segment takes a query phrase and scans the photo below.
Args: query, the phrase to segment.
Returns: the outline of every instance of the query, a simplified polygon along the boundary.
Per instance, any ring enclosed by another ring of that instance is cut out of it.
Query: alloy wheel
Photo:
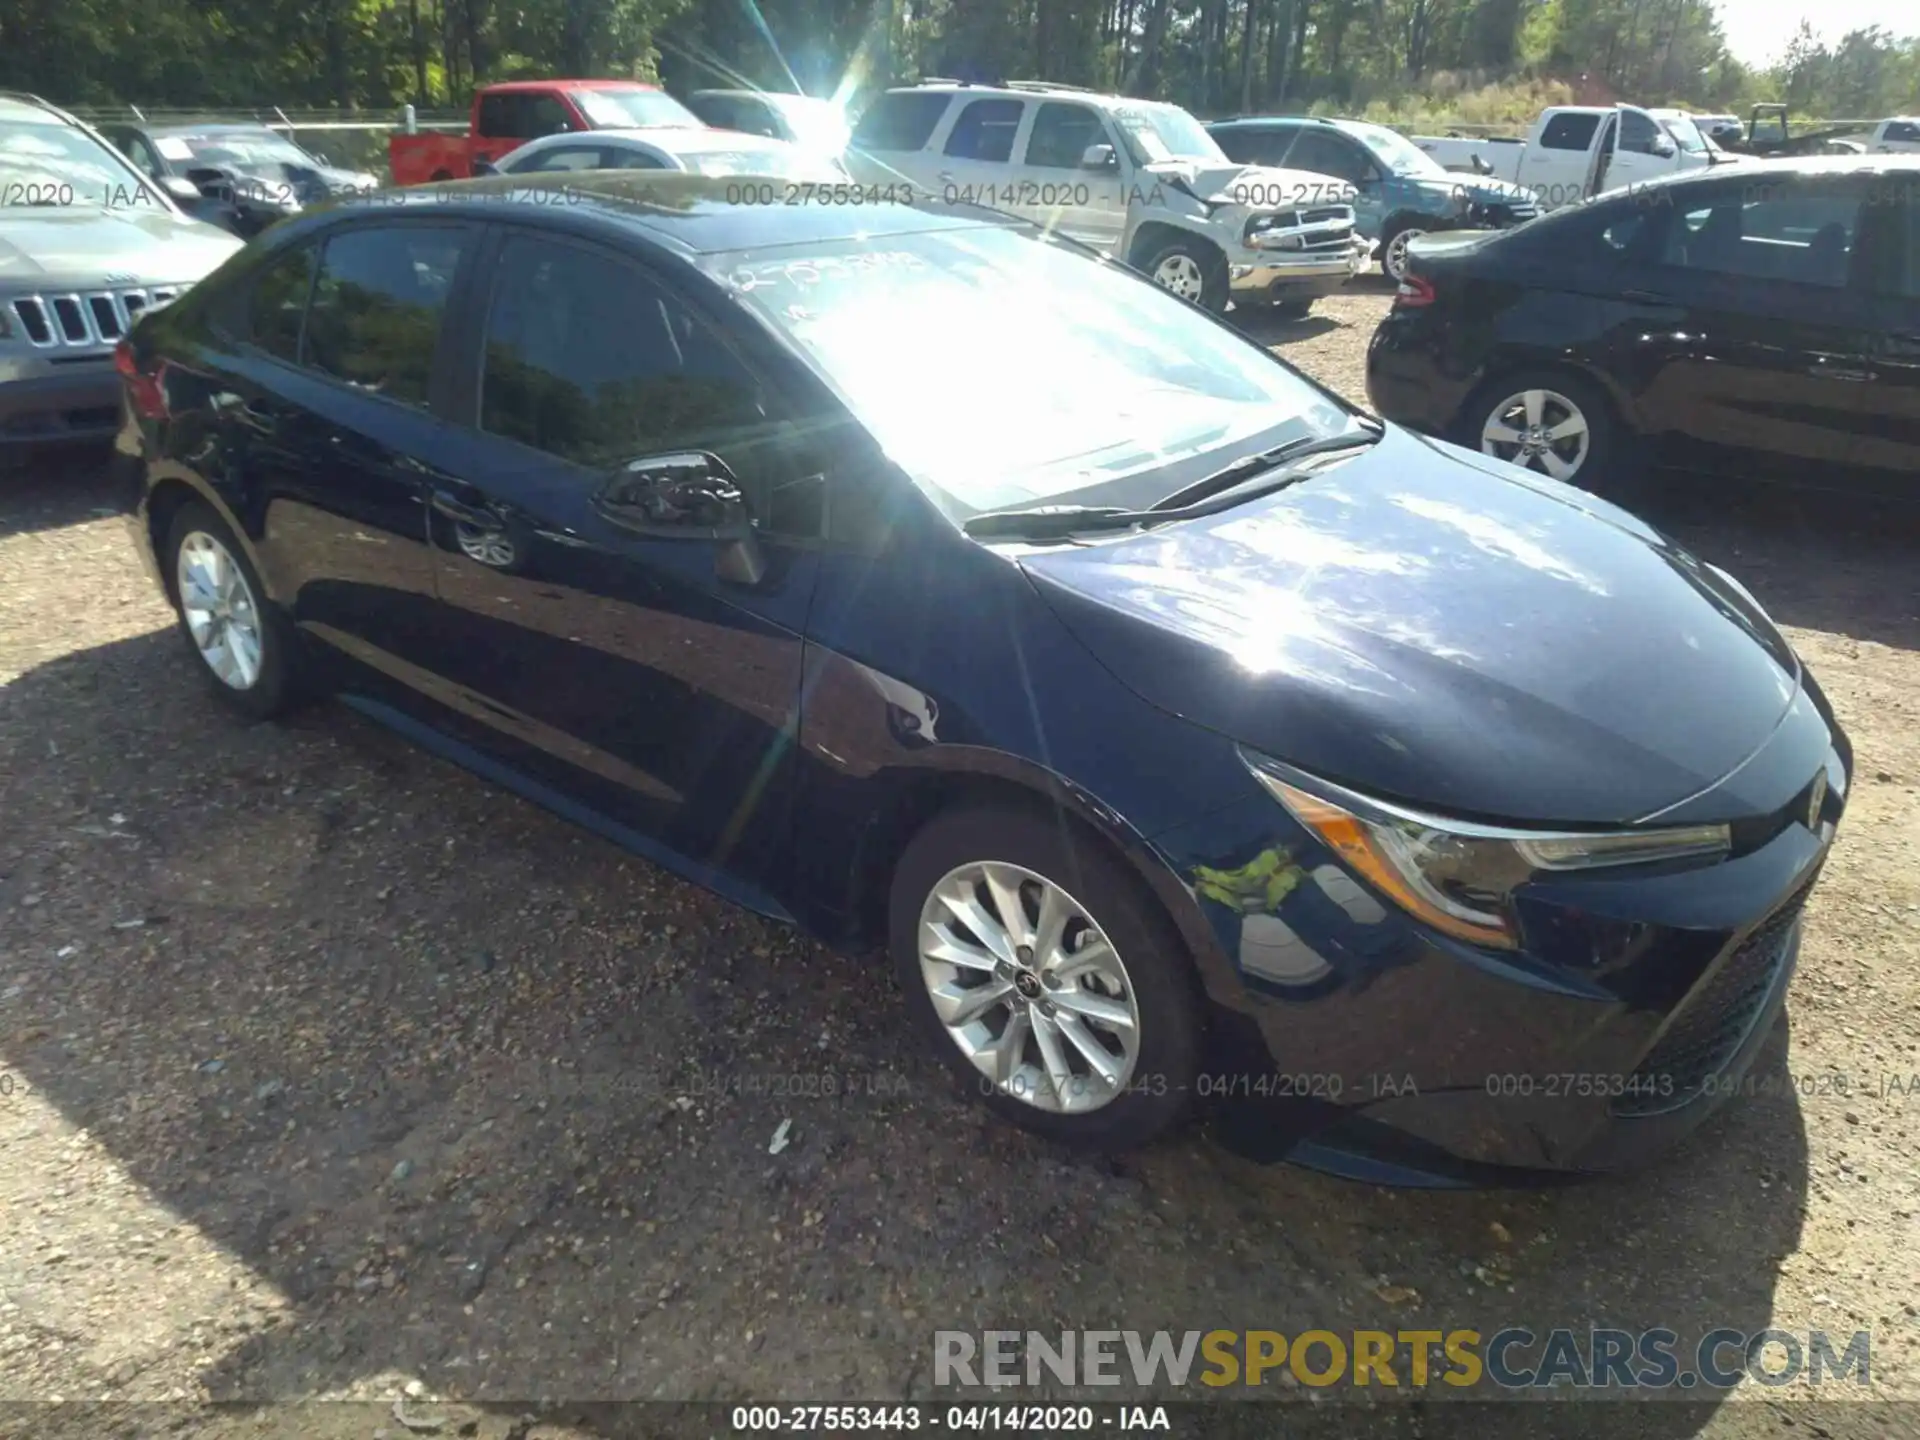
[[[516,557],[515,548],[510,538],[501,531],[483,530],[459,521],[454,528],[456,541],[463,554],[478,563],[494,568],[505,568],[512,565]]]
[[[1205,288],[1205,277],[1199,262],[1188,254],[1175,252],[1162,258],[1154,270],[1152,278],[1161,287],[1181,298],[1197,303],[1202,299]]]
[[[1407,228],[1396,233],[1388,243],[1383,260],[1383,265],[1389,278],[1397,282],[1404,279],[1408,261],[1408,247],[1411,241],[1425,236],[1428,232],[1419,228]]]
[[[203,531],[191,531],[180,544],[176,566],[177,591],[185,623],[202,660],[222,683],[237,691],[249,690],[260,677],[263,657],[263,635],[257,601],[238,562],[219,539]]]
[[[1081,1113],[1099,1110],[1125,1091],[1140,1053],[1141,1021],[1134,988],[1116,948],[1081,903],[1059,885],[1028,869],[1004,862],[974,862],[953,869],[933,886],[922,907],[918,928],[920,970],[938,1020],[981,1077],[1001,1093],[1048,1112]]]
[[[1576,403],[1558,391],[1542,388],[1532,388],[1512,394],[1491,408],[1481,431],[1482,452],[1563,481],[1571,481],[1586,461],[1593,441],[1589,420]]]

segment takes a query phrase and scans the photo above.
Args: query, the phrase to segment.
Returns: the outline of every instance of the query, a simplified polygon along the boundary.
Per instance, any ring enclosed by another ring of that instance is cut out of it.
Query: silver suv
[[[144,175],[82,122],[33,96],[0,91],[0,460],[38,444],[109,439],[118,429],[120,383],[113,365],[113,348],[140,314],[166,304],[241,248],[243,242],[218,227],[188,217],[165,187]]]
[[[1353,186],[1325,175],[1237,164],[1229,159],[1195,117],[1177,106],[1037,82],[984,86],[949,79],[886,91],[861,115],[846,152],[847,167],[862,184],[903,185],[949,203],[972,203],[1023,216],[1133,265],[1165,288],[1218,313],[1228,302],[1273,304],[1302,315],[1315,299],[1341,289],[1370,257],[1371,245],[1354,233]]]

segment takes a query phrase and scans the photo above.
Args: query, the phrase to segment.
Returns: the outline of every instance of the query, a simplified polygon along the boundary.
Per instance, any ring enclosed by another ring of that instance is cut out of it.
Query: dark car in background
[[[344,194],[363,194],[379,187],[382,181],[369,172],[337,167],[264,124],[207,122],[158,125],[119,123],[102,126],[102,133],[144,172],[160,183],[177,178],[192,183],[209,205],[201,215],[246,238],[305,206]]]
[[[1366,122],[1316,117],[1238,116],[1206,127],[1223,151],[1234,161],[1326,175],[1353,185],[1356,227],[1376,244],[1383,272],[1397,281],[1403,272],[1409,243],[1431,232],[1462,229],[1505,229],[1530,221],[1540,213],[1533,193],[1516,182],[1451,172],[1395,130]]]
[[[843,108],[832,101],[803,95],[749,90],[704,89],[686,96],[685,105],[711,127],[783,140],[814,153],[839,158],[849,140],[852,126]]]
[[[1852,772],[1848,745],[1815,681],[1744,589],[1612,505],[1365,417],[1221,321],[1038,226],[969,205],[729,205],[730,179],[591,171],[406,191],[391,207],[337,206],[283,223],[123,347],[132,534],[180,615],[186,658],[228,705],[262,717],[326,686],[404,734],[755,910],[851,948],[885,944],[930,1046],[997,1111],[1061,1141],[1113,1148],[1147,1141],[1209,1096],[1298,1094],[1322,1162],[1387,1181],[1624,1166],[1675,1140],[1732,1091],[1772,1026],[1797,956],[1801,908],[1827,854]]]
[[[1649,467],[1673,467],[1912,500],[1920,488],[1920,163],[1865,157],[1762,162],[1650,184],[1573,207],[1511,233],[1482,237],[1437,236],[1415,245],[1397,299],[1369,345],[1367,392],[1388,419],[1588,488],[1639,484]]]

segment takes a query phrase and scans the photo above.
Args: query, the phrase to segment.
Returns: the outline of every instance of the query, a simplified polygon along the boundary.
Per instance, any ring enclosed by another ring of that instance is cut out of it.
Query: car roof
[[[37,122],[52,126],[69,126],[71,122],[65,115],[49,107],[26,100],[0,94],[0,120],[16,122]]]
[[[187,136],[233,134],[257,134],[262,132],[279,137],[279,132],[263,122],[171,122],[164,124],[137,124],[133,126],[152,136]]]
[[[563,80],[528,80],[491,83],[482,87],[480,93],[515,93],[533,91],[639,90],[659,93],[660,87],[636,81],[616,79],[567,79]]]
[[[415,211],[455,218],[496,220],[534,215],[563,230],[565,221],[591,220],[599,227],[639,233],[671,249],[690,255],[951,230],[1034,227],[1017,217],[968,206],[948,206],[937,202],[797,205],[742,203],[742,192],[753,183],[750,176],[709,177],[685,172],[596,170],[495,176],[381,191],[378,206],[345,199],[306,212],[314,220],[354,210],[375,218]],[[565,205],[546,200],[530,203],[530,192],[557,192],[566,195]],[[308,225],[296,222],[287,233],[304,233]]]
[[[543,139],[555,141],[570,140],[578,143],[585,137],[590,142],[609,137],[630,139],[670,151],[686,153],[720,151],[737,151],[743,148],[755,148],[776,151],[794,149],[789,142],[776,138],[710,126],[662,126],[658,127],[607,127],[588,132],[570,132]]]

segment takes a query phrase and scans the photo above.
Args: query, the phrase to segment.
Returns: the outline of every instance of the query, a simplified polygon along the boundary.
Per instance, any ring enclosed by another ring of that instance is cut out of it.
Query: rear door
[[[1859,274],[1866,177],[1843,175],[1798,177],[1787,172],[1763,187],[1743,176],[1681,185],[1663,193],[1659,247],[1624,293],[1649,308],[1638,342],[1648,385],[1642,402],[1649,428],[1665,434],[1688,464],[1805,483],[1811,467],[1839,467],[1848,461],[1873,376],[1871,341],[1880,302],[1868,293]]]
[[[1106,145],[1119,155],[1117,140],[1098,111],[1079,102],[1046,100],[1036,104],[1022,141],[1019,161],[1010,168],[1014,191],[1010,204],[1001,207],[1111,255],[1119,250],[1126,228],[1128,206],[1119,168],[1086,169],[1081,162],[1088,147]]]
[[[427,499],[445,439],[442,346],[444,323],[475,247],[475,229],[455,223],[390,219],[338,227],[318,240],[276,257],[253,282],[241,323],[247,328],[226,394],[216,400],[228,449],[223,464],[242,467],[260,528],[259,552],[270,583],[303,632],[351,662],[359,684],[406,706],[417,674],[433,664],[433,569],[427,545]]]
[[[935,137],[941,153],[933,176],[936,195],[945,202],[979,204],[991,209],[1008,209],[1015,197],[1013,159],[1017,141],[1022,141],[1030,107],[1026,101],[1012,97],[988,96],[963,100],[944,135]]]

